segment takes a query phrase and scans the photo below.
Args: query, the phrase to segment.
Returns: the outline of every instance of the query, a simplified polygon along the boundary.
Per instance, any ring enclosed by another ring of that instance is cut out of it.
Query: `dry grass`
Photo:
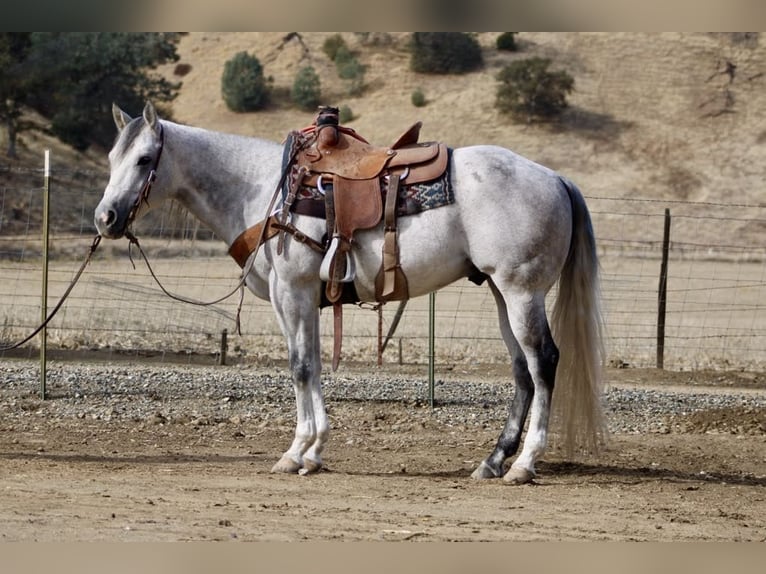
[[[321,77],[326,102],[350,106],[358,118],[350,125],[379,144],[391,142],[413,121],[424,121],[423,138],[443,140],[454,146],[482,143],[501,144],[568,174],[592,195],[682,198],[696,201],[729,199],[743,204],[762,201],[760,162],[766,121],[761,112],[766,104],[765,79],[758,74],[766,73],[766,48],[759,42],[728,34],[628,34],[532,33],[519,35],[520,53],[501,53],[494,49],[495,33],[479,34],[487,65],[483,71],[461,76],[427,76],[410,72],[406,34],[392,34],[383,46],[363,46],[357,34],[343,34],[367,68],[367,92],[359,99],[345,96],[345,87],[320,47],[329,33],[302,33],[303,46],[295,39],[283,44],[285,33],[192,33],[182,39],[180,46],[181,61],[191,66],[173,110],[180,122],[278,140],[291,128],[309,123],[313,116],[279,104],[267,112],[241,115],[230,112],[220,98],[220,77],[223,63],[240,49],[256,54],[279,89],[288,89],[299,67],[308,63],[316,67]],[[495,74],[509,60],[534,56],[551,57],[555,66],[566,69],[577,79],[569,110],[559,127],[519,125],[494,110]],[[429,102],[423,109],[412,106],[410,96],[419,87]],[[733,82],[723,71],[727,59],[738,66]],[[726,92],[735,100],[726,110]]]
[[[349,124],[376,144],[392,143],[413,121],[423,120],[422,139],[440,139],[454,146],[487,143],[500,144],[558,170],[577,182],[587,196],[630,197],[753,204],[763,204],[763,144],[766,122],[762,110],[766,108],[766,47],[758,35],[727,34],[551,33],[520,33],[518,53],[499,52],[493,47],[497,33],[479,33],[487,66],[480,72],[457,76],[423,75],[410,72],[406,33],[362,35],[344,32],[343,37],[367,67],[365,93],[351,98],[321,46],[330,33],[303,33],[299,36],[276,32],[200,33],[184,35],[179,46],[180,63],[161,68],[158,72],[184,83],[171,111],[177,121],[211,129],[281,140],[289,130],[311,123],[314,115],[291,108],[285,97],[299,68],[311,63],[321,76],[324,100],[329,104],[350,106],[356,118]],[[495,74],[508,61],[534,56],[550,57],[556,67],[568,70],[576,79],[569,110],[557,125],[520,125],[494,110]],[[227,110],[219,92],[223,63],[241,49],[257,55],[275,84],[275,101],[269,110],[241,115]],[[60,187],[85,187],[96,197],[105,182],[106,154],[102,149],[78,155],[37,132],[22,134],[21,159],[9,165],[41,168],[43,147],[52,149],[54,171],[81,170],[61,179]],[[744,226],[742,239],[755,245],[762,245],[762,227]],[[411,93],[417,88],[425,94],[428,104],[420,109],[411,104]],[[737,65],[735,77],[723,73],[727,60]],[[8,187],[14,187],[13,174],[1,173]],[[80,214],[70,213],[60,217],[75,218],[80,226]]]

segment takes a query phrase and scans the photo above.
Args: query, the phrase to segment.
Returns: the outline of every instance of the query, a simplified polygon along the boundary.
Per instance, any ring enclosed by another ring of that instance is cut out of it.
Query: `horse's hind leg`
[[[525,483],[531,481],[535,474],[535,463],[544,452],[547,444],[547,437],[551,403],[559,354],[552,337],[545,313],[544,293],[514,292],[510,290],[504,290],[510,326],[526,359],[533,386],[528,427],[521,454],[517,458],[503,479],[512,483]],[[510,419],[514,417],[514,409],[512,405],[509,421],[497,444],[504,443],[505,439],[515,437],[516,428]],[[509,437],[504,436],[510,427],[511,432]]]
[[[512,359],[515,388],[514,396],[510,406],[509,413],[506,423],[493,451],[479,466],[471,476],[476,479],[494,478],[502,476],[504,471],[503,466],[506,459],[516,453],[520,442],[523,428],[534,393],[533,381],[530,375],[526,358],[511,330],[507,307],[503,298],[490,279],[490,288],[496,300],[501,334]]]

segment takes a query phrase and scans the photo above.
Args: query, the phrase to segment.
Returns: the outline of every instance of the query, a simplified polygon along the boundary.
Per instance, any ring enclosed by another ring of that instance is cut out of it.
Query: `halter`
[[[126,221],[125,228],[128,229],[134,220],[142,203],[146,203],[148,207],[148,198],[153,184],[156,179],[156,173],[164,146],[164,130],[162,124],[159,122],[159,134],[160,146],[152,167],[147,176],[146,180],[133,205],[129,213]]]

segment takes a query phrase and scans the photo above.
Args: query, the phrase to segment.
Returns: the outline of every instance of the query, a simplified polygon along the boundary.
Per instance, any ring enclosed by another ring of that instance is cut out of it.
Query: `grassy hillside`
[[[376,144],[390,143],[416,119],[424,122],[421,139],[440,139],[454,146],[487,143],[501,144],[559,171],[576,181],[587,196],[632,197],[755,204],[764,204],[764,169],[766,154],[766,45],[758,34],[520,33],[518,53],[499,53],[495,48],[496,33],[479,33],[486,64],[482,71],[460,76],[417,75],[409,70],[408,34],[342,34],[367,69],[365,94],[349,98],[346,86],[321,48],[329,33],[304,33],[285,41],[286,33],[190,33],[182,38],[179,48],[181,62],[191,68],[182,78],[175,75],[176,65],[160,71],[184,83],[172,110],[177,121],[212,129],[281,140],[289,130],[310,123],[314,115],[292,109],[284,98],[299,68],[311,63],[320,74],[324,98],[327,104],[350,106],[357,118],[349,124]],[[518,124],[494,110],[497,71],[510,60],[543,55],[575,77],[575,90],[569,99],[571,106],[559,124],[553,126]],[[229,111],[220,97],[220,80],[224,62],[242,49],[256,55],[275,82],[275,102],[268,111],[240,115]],[[54,155],[86,170],[106,169],[106,152],[92,152],[86,156],[57,150]],[[40,136],[24,134],[21,143],[25,162],[42,143]],[[744,224],[741,237],[762,244],[764,225]],[[429,103],[424,108],[413,107],[410,97],[416,87],[423,91]],[[85,176],[79,179],[101,187],[105,179]]]
[[[759,37],[725,34],[586,34],[532,33],[519,35],[520,53],[499,53],[493,48],[497,34],[480,33],[487,65],[483,71],[461,76],[427,76],[409,72],[408,34],[395,34],[366,46],[358,34],[343,34],[367,68],[368,91],[360,99],[346,96],[345,87],[320,47],[329,34],[309,33],[283,44],[284,33],[191,33],[180,44],[181,61],[192,65],[173,110],[179,122],[280,140],[289,128],[311,122],[312,115],[280,106],[268,112],[244,115],[228,112],[220,97],[220,79],[223,62],[242,49],[258,55],[277,87],[288,89],[299,67],[310,62],[320,73],[326,102],[349,105],[358,117],[351,125],[377,143],[390,142],[414,120],[423,119],[425,138],[442,139],[453,145],[496,142],[571,174],[591,189],[663,197],[669,185],[689,199],[705,199],[731,193],[753,200],[761,196],[752,186],[735,183],[737,179],[755,175],[752,168],[764,155],[766,120],[764,116],[766,51]],[[571,107],[559,129],[517,124],[494,111],[495,73],[508,61],[535,55],[549,57],[576,78],[575,92],[570,96]],[[414,88],[421,88],[430,103],[424,108],[414,108],[409,99]],[[727,60],[737,65],[734,80],[724,73]],[[734,102],[727,108],[727,91]]]

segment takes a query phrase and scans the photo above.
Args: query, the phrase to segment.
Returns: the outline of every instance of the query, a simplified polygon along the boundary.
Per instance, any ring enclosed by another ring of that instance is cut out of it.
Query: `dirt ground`
[[[613,434],[607,449],[599,458],[567,463],[553,447],[538,466],[538,478],[530,485],[510,486],[498,481],[472,481],[470,472],[495,442],[502,420],[492,429],[483,424],[445,425],[429,414],[427,405],[393,402],[328,401],[333,431],[322,473],[307,476],[270,474],[270,468],[290,442],[293,430],[291,422],[268,424],[239,419],[209,424],[172,424],[159,418],[153,421],[39,416],[0,421],[0,541],[174,541],[199,540],[278,541],[324,540],[407,541],[596,540],[649,541],[686,540],[766,541],[766,422],[763,411],[702,413],[667,433]],[[763,378],[731,380],[712,374],[695,378],[688,390],[716,393],[747,392],[764,395]],[[618,370],[613,372],[614,385],[674,385],[673,378],[644,370],[639,378]],[[722,418],[747,425],[747,432],[721,432]],[[27,398],[27,409],[45,408]]]

